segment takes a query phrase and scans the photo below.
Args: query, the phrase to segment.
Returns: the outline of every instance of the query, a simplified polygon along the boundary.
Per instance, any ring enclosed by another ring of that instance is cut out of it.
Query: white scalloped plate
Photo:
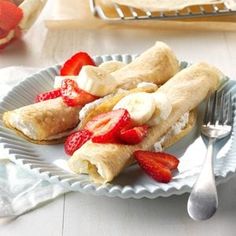
[[[4,127],[0,119],[0,146],[13,162],[49,181],[56,183],[60,183],[70,190],[109,196],[117,196],[123,198],[140,198],[144,197],[151,198],[155,198],[161,196],[169,196],[175,194],[182,194],[190,191],[198,175],[205,153],[205,146],[202,140],[199,136],[199,121],[202,115],[202,109],[200,105],[199,112],[199,119],[196,126],[191,133],[167,151],[174,154],[180,158],[180,163],[178,171],[174,173],[172,181],[168,184],[164,184],[156,182],[143,173],[137,165],[132,165],[120,174],[112,183],[104,185],[97,185],[89,181],[87,175],[77,175],[69,172],[66,166],[66,161],[68,157],[64,154],[63,145],[37,145],[30,143],[19,137],[12,131]],[[55,75],[58,75],[59,66],[54,66],[41,71],[29,77],[12,89],[12,90],[3,100],[0,104],[0,117],[2,117],[3,112],[27,105],[32,103],[36,94],[51,89],[53,85]],[[226,145],[221,149],[215,162],[215,171],[217,183],[225,181],[235,173],[236,169],[236,149],[235,132],[236,126],[234,122],[233,132],[230,139],[225,141]],[[100,56],[94,57],[96,64],[111,60],[118,60],[127,63],[131,62],[136,56],[134,55],[114,55],[110,56]],[[236,91],[236,82],[230,80],[225,88],[226,92],[231,91],[235,101]],[[187,63],[182,63],[183,68],[187,66]],[[218,146],[222,146],[222,141]]]

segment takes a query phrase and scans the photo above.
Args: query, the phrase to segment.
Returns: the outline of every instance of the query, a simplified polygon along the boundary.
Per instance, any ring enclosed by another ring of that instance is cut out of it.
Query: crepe
[[[43,144],[61,143],[64,141],[64,137],[67,136],[69,131],[76,127],[79,122],[79,115],[78,115],[80,108],[69,107],[63,103],[62,98],[51,100],[34,104],[11,111],[4,113],[3,120],[6,126],[14,130],[23,137],[32,142]],[[112,73],[114,79],[118,81],[118,88],[135,88],[140,81],[149,81],[158,84],[162,84],[179,71],[179,63],[171,49],[165,44],[161,42],[157,42],[155,45],[142,54],[131,63]]]
[[[147,150],[151,149],[156,141],[160,139],[163,135],[167,133],[170,128],[180,119],[182,115],[196,108],[207,96],[218,88],[222,74],[219,70],[205,63],[198,63],[181,71],[159,88],[156,93],[164,93],[168,98],[171,101],[172,109],[171,113],[167,119],[159,124],[150,128],[146,138],[141,143],[137,145],[113,144],[104,144],[94,143],[91,141],[86,142],[82,147],[75,152],[68,162],[70,169],[76,173],[88,173],[92,180],[99,183],[104,183],[112,181],[126,166],[133,162],[132,154],[137,150]],[[187,126],[193,127],[195,118],[191,115]],[[172,142],[177,141],[176,137],[172,137]]]
[[[179,64],[177,59],[170,47],[164,43],[157,41],[155,45],[143,53],[132,62],[124,67],[110,74],[118,81],[118,87],[128,89],[136,87],[137,84],[143,81],[150,82],[157,84],[162,84],[164,83],[179,71]]]
[[[79,107],[70,107],[65,104],[61,98],[53,99],[37,103],[19,108],[13,111],[5,112],[3,115],[3,121],[6,126],[12,129],[17,130],[20,135],[25,138],[35,143],[41,144],[45,144],[56,143],[61,142],[63,136],[68,135],[69,130],[70,131],[75,127],[76,127],[79,121]]]
[[[130,1],[124,0],[103,0],[104,4],[109,4],[111,1],[119,4],[136,8],[144,10],[155,11],[167,11],[180,10],[186,7],[197,5],[216,4],[218,4],[224,2],[223,0],[128,0]]]

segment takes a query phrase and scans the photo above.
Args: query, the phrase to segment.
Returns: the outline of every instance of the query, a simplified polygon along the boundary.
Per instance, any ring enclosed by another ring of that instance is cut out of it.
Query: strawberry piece
[[[63,100],[68,106],[83,106],[86,104],[98,99],[99,98],[79,88],[76,82],[76,81],[69,79],[64,79],[62,82],[61,88],[61,92]]]
[[[39,102],[47,100],[56,98],[61,96],[61,92],[60,89],[56,89],[54,90],[42,93],[36,96],[35,101],[35,102]]]
[[[81,69],[84,65],[90,65],[95,66],[95,64],[93,60],[87,53],[83,52],[79,52],[74,55],[68,60],[66,61],[60,71],[60,75],[62,76],[71,75],[78,75]]]
[[[0,28],[6,31],[9,31],[17,26],[21,20],[23,16],[23,11],[18,7],[14,4],[10,2],[6,1],[0,1]]]
[[[159,163],[163,164],[166,167],[171,170],[177,169],[179,162],[179,160],[174,156],[170,154],[163,152],[152,152],[139,150],[135,152],[136,157],[137,156],[145,156],[147,158],[154,160]]]
[[[151,158],[147,155],[141,151],[136,151],[134,154],[134,156],[137,161],[139,165],[145,172],[147,174],[153,178],[155,180],[159,182],[166,183],[170,182],[171,178],[172,180],[171,170],[161,163],[157,162],[155,159]]]
[[[140,143],[147,134],[148,128],[148,126],[144,125],[142,126],[135,127],[127,130],[122,130],[120,133],[120,138],[124,143],[129,144],[136,144]]]
[[[9,31],[4,30],[0,28],[0,39],[5,38],[9,33]]]
[[[65,152],[69,155],[73,155],[74,152],[78,149],[86,142],[91,138],[92,134],[90,131],[86,130],[80,130],[78,131],[77,131],[68,136],[65,142],[64,147]]]
[[[20,31],[19,27],[17,27],[14,29],[14,33],[13,38],[8,41],[8,42],[0,44],[0,49],[3,49],[13,42],[15,40],[21,37],[21,29]],[[0,40],[2,40],[8,36],[8,34],[12,31],[5,31],[0,29]]]
[[[104,113],[103,113],[95,117],[90,121],[86,124],[85,128],[93,133],[92,141],[96,143],[119,143],[119,134],[121,129],[129,128],[130,127],[132,122],[129,114],[127,110],[123,109],[119,109]]]

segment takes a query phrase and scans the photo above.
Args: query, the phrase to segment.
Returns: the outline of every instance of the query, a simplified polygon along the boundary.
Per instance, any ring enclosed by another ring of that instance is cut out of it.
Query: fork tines
[[[203,122],[206,126],[208,124],[214,125],[218,125],[231,124],[232,122],[233,117],[232,110],[232,97],[231,93],[227,93],[223,90],[219,91],[216,91],[208,100],[206,106]]]

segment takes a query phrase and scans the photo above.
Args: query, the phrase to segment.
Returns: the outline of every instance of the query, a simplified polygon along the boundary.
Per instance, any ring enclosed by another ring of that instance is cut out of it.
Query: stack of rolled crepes
[[[172,111],[166,120],[161,121],[158,125],[151,127],[147,135],[141,143],[136,145],[114,144],[107,144],[93,143],[92,141],[88,141],[79,149],[72,156],[69,161],[69,165],[72,170],[77,173],[85,173],[89,175],[93,181],[100,183],[104,183],[112,181],[122,170],[133,162],[133,153],[137,150],[147,150],[152,149],[153,145],[159,140],[163,138],[164,135],[168,133],[168,136],[162,144],[163,148],[173,144],[188,133],[194,125],[196,119],[196,115],[193,111],[207,96],[218,88],[223,75],[219,70],[205,63],[200,63],[191,66],[179,72],[158,89],[155,93],[165,95],[171,103],[172,107]],[[185,125],[179,133],[169,133],[172,127],[176,124],[181,117],[188,112],[189,115]]]
[[[152,93],[158,96],[165,97],[172,109],[168,117],[153,126],[150,127],[147,136],[143,139],[141,143],[134,145],[102,143],[95,143],[90,140],[83,144],[73,155],[68,162],[70,169],[76,173],[85,173],[89,175],[93,181],[100,183],[104,183],[112,181],[122,170],[134,161],[133,156],[134,151],[139,150],[147,150],[152,149],[153,145],[162,140],[161,145],[164,148],[171,145],[187,134],[191,130],[195,123],[196,119],[196,113],[194,110],[207,96],[218,88],[223,74],[216,68],[205,63],[201,63],[193,65],[181,71],[180,70],[178,61],[170,48],[165,44],[161,42],[157,42],[153,47],[149,49],[129,64],[111,73],[112,77],[118,85],[113,93],[101,99],[100,102],[95,101],[94,104],[87,109],[83,116],[79,115],[81,108],[73,107],[69,107],[63,103],[61,98],[50,100],[27,106],[11,111],[4,113],[3,120],[8,127],[13,129],[30,141],[38,143],[44,143],[48,144],[62,141],[62,137],[66,136],[73,129],[77,126],[81,117],[80,127],[83,128],[87,122],[97,115],[106,112],[111,111],[120,100],[133,93],[140,92]],[[160,86],[159,88],[144,84],[140,87],[140,82],[150,82]],[[172,128],[184,118],[178,132],[174,131]]]
[[[49,144],[62,143],[69,132],[75,128],[79,123],[79,112],[82,107],[68,107],[60,97],[55,99],[42,102],[22,107],[18,109],[4,113],[3,120],[6,126],[16,131],[19,135],[32,142],[40,144]],[[179,64],[172,50],[165,44],[161,42],[156,42],[155,45],[146,51],[129,64],[120,69],[112,73],[113,78],[117,81],[118,86],[117,89],[121,88],[130,89],[135,88],[139,82],[151,82],[159,85],[164,83],[179,71]]]

